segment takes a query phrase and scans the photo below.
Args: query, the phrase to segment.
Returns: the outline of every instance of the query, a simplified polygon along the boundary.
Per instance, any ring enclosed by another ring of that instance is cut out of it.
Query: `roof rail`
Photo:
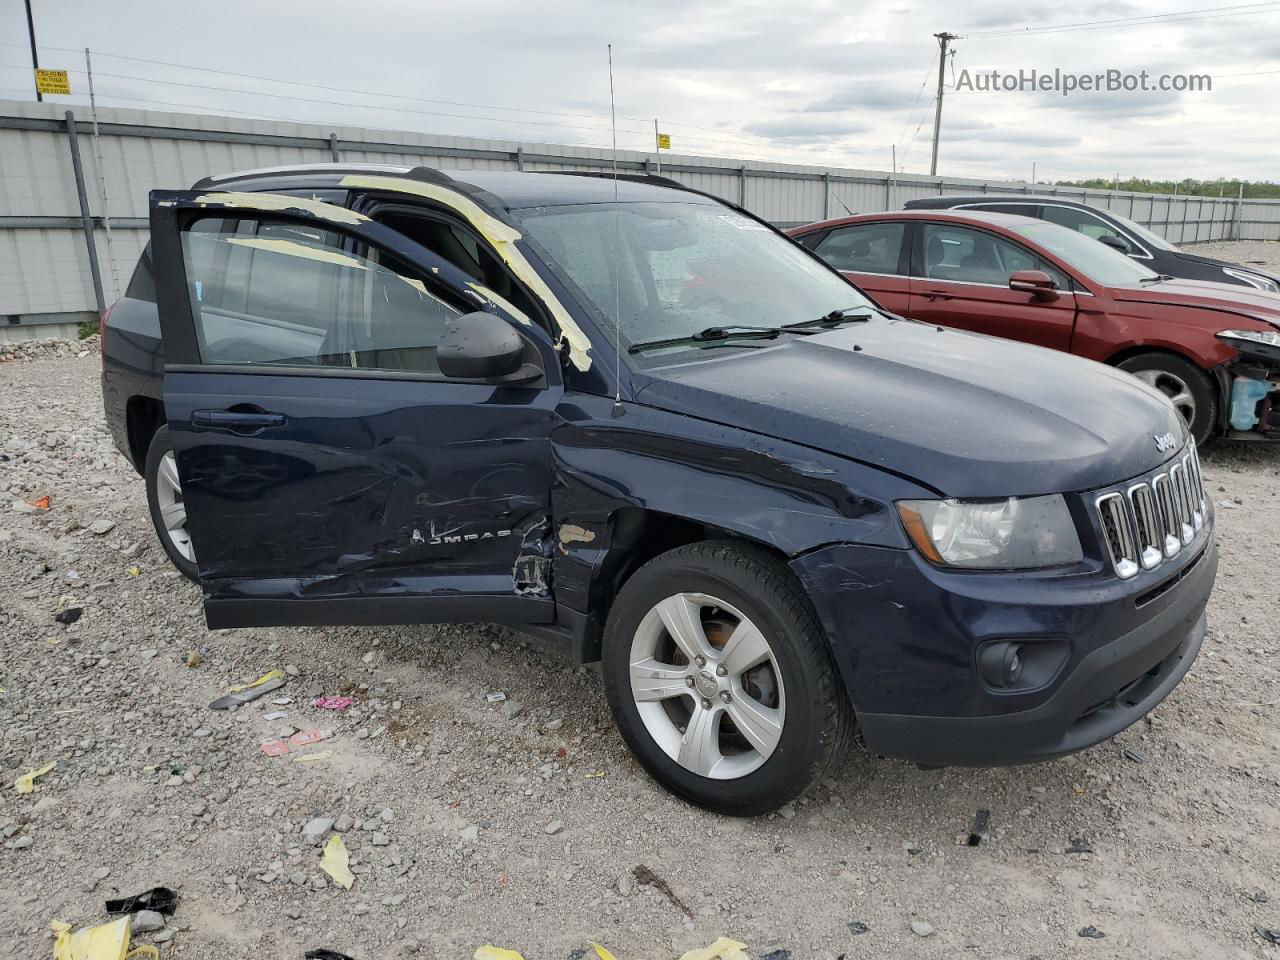
[[[617,173],[616,179],[623,181],[649,184],[674,188],[692,192],[698,192],[680,182],[670,178],[652,174],[631,174]],[[595,178],[608,180],[615,179],[615,174],[610,171],[533,171],[538,173]]]

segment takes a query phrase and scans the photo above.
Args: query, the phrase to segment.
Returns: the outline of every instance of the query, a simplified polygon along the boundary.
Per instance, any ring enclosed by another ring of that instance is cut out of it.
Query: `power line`
[[[991,38],[1017,35],[1021,36],[1096,29],[1109,27],[1117,29],[1130,26],[1147,26],[1192,20],[1203,20],[1267,12],[1280,7],[1274,0],[1268,1],[1147,15],[1037,27],[1033,26],[1003,30],[977,32],[963,35],[965,39]]]
[[[250,80],[283,84],[324,91],[407,100],[417,102],[507,112],[530,113],[542,115],[608,121],[607,115],[554,111],[439,99],[311,83],[275,77],[198,66],[129,55],[116,54],[100,50],[93,50],[95,56],[161,66],[176,69],[215,74]],[[702,126],[664,119],[664,123],[670,126],[720,133],[721,129]],[[80,54],[80,49],[58,47],[41,45],[42,49]],[[624,117],[620,119],[649,123],[652,118]],[[180,83],[155,78],[154,82]],[[0,46],[22,47],[16,44],[0,44]],[[135,78],[131,79],[150,80],[154,78]],[[743,141],[722,141],[727,142],[747,142]]]

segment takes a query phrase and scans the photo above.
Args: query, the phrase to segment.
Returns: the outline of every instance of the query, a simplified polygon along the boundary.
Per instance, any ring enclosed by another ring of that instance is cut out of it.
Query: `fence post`
[[[822,180],[824,188],[822,220],[826,220],[830,218],[830,211],[829,207],[831,191],[830,171],[825,171],[822,175]]]
[[[1238,241],[1242,239],[1242,218],[1243,196],[1244,188],[1241,180],[1235,211],[1234,239]]]
[[[739,168],[740,177],[739,192],[739,206],[746,208],[747,180],[747,167],[744,165]]]
[[[891,171],[886,178],[886,210],[891,210],[895,209],[893,202],[893,196],[894,180],[896,171]]]
[[[515,155],[516,167],[518,171],[524,171],[524,164],[523,147],[517,144]]]
[[[329,148],[332,162],[336,163],[340,161],[340,157],[338,145],[338,139],[336,133],[331,132],[329,136]]]
[[[106,306],[96,248],[93,222],[86,190],[82,163],[77,138],[76,123],[73,112],[69,110],[65,112],[65,121],[75,180],[92,281],[99,315],[105,312]]]

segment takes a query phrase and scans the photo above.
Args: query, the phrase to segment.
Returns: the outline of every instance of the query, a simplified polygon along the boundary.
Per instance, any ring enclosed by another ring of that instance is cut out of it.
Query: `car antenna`
[[[620,224],[619,187],[617,161],[616,115],[612,66],[612,43],[607,44],[611,118],[612,154],[612,174],[614,193],[614,211],[615,257],[620,255]],[[620,303],[620,274],[621,262],[616,262],[614,268],[615,306],[615,401],[612,413],[614,417],[622,416],[624,410],[621,401],[621,391],[620,368],[621,364]]]

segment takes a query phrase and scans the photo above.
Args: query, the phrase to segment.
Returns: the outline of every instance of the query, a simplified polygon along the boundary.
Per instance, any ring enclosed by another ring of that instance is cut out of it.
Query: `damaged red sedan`
[[[1049,222],[1015,215],[969,211],[915,210],[846,217],[796,228],[788,232],[890,310],[918,320],[1037,344],[1113,365],[1140,378],[1170,398],[1200,444],[1217,434],[1235,438],[1280,440],[1280,295],[1212,282],[1177,280],[1157,273],[1086,236]]]

